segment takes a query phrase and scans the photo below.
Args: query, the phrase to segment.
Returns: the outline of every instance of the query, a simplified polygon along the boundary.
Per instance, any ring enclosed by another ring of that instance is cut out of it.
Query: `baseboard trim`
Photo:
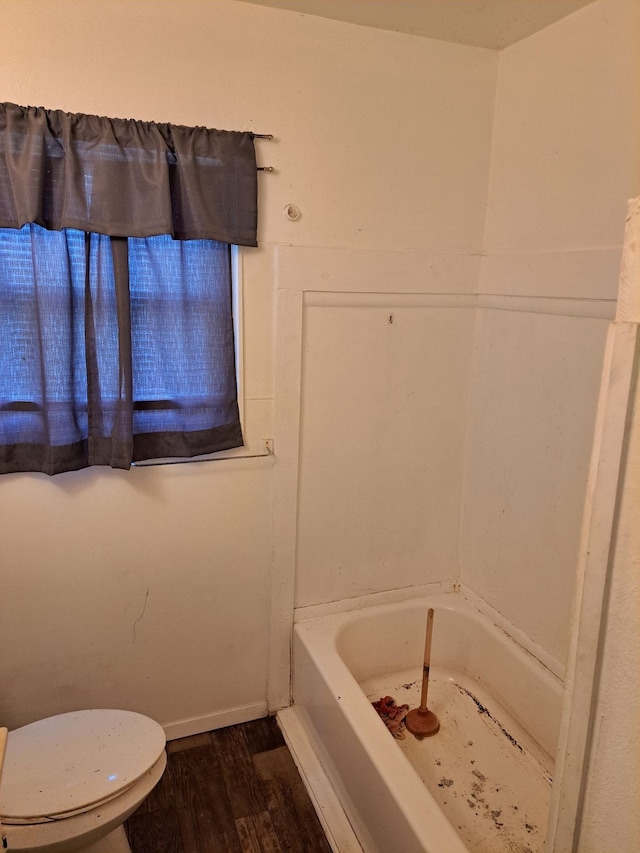
[[[262,701],[251,704],[218,711],[207,715],[170,723],[163,726],[167,740],[173,740],[229,726],[247,722],[256,719],[267,716],[268,712],[267,701]]]

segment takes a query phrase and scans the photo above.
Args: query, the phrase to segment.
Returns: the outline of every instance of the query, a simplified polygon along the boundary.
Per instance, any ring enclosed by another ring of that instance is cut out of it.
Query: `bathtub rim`
[[[294,610],[293,618],[294,628],[299,623],[331,616],[359,611],[381,606],[441,595],[458,595],[473,608],[478,611],[554,676],[560,682],[564,684],[566,665],[532,640],[483,598],[461,582],[442,581],[415,587],[408,587],[365,595],[322,604],[299,607]]]
[[[514,655],[516,667],[538,679],[547,696],[533,728],[528,728],[526,722],[529,717],[524,713],[527,701],[523,698],[516,702],[510,701],[497,682],[493,690],[489,687],[492,681],[476,677],[473,672],[455,671],[453,679],[459,686],[486,700],[498,710],[503,712],[513,721],[513,733],[525,749],[532,754],[550,776],[554,774],[557,746],[561,722],[564,685],[562,680],[506,629],[504,618],[499,625],[472,601],[455,589],[391,601],[366,608],[349,609],[301,620],[294,625],[294,637],[298,635],[307,647],[309,640],[314,650],[312,656],[320,655],[332,667],[332,677],[340,678],[341,689],[348,692],[351,681],[358,685],[358,679],[339,649],[343,635],[350,627],[376,618],[376,614],[419,610],[425,613],[428,606],[450,611],[466,619],[499,645],[498,651]],[[432,672],[437,673],[440,667],[432,661]],[[292,684],[296,682],[294,666]]]

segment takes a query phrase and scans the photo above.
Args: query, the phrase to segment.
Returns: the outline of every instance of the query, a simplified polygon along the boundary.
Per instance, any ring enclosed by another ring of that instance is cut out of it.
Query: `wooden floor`
[[[146,801],[126,822],[125,827],[133,853],[332,853],[304,786],[274,718],[266,718],[167,743],[168,765],[162,779]]]

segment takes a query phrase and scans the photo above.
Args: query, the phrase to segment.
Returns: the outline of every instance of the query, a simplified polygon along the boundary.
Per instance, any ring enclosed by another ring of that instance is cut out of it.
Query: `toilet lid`
[[[163,727],[147,717],[133,712],[114,710],[86,710],[54,716],[9,732],[0,795],[0,815],[2,820],[34,823],[55,816],[59,818],[70,813],[83,811],[114,797],[128,788],[151,768],[162,754],[166,742]]]

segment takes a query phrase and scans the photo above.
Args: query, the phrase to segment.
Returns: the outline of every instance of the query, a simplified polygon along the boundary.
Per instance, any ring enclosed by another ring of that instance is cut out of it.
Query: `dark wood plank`
[[[269,716],[243,724],[242,726],[247,742],[249,753],[252,755],[273,749],[279,748],[286,745],[275,716]]]
[[[170,756],[168,756],[167,766],[159,782],[135,812],[136,815],[168,809],[175,805],[175,791],[177,783],[175,776],[175,770]]]
[[[273,825],[270,813],[266,811],[236,820],[236,826],[242,849],[242,853],[283,853],[283,849],[280,845]]]
[[[202,746],[211,748],[211,736],[209,732],[202,734],[188,737],[168,742],[167,747],[168,760],[166,769],[158,785],[154,788],[149,796],[140,806],[136,814],[168,808],[176,803],[175,790],[180,785],[179,781],[175,776],[178,765],[170,759],[173,753]]]
[[[128,819],[124,826],[133,853],[188,853],[183,846],[178,811],[175,807],[154,810],[152,813],[138,811]]]
[[[167,768],[159,784],[125,825],[133,853],[331,853],[330,849],[303,783],[274,718],[265,719],[179,740],[169,745]]]
[[[250,754],[243,724],[211,732],[212,745],[219,763],[225,787],[235,819],[259,814],[267,810],[266,800]]]
[[[222,776],[219,763],[213,747],[196,747],[172,754],[171,761],[176,783],[174,794],[179,810],[180,826],[185,853],[242,853],[235,825],[235,821]]]
[[[253,755],[253,760],[258,775],[262,781],[266,796],[268,809],[282,850],[291,853],[331,853],[331,849],[287,746]]]
[[[211,746],[211,733],[209,732],[204,733],[182,738],[167,742],[167,754],[182,751],[196,747],[203,746]]]

